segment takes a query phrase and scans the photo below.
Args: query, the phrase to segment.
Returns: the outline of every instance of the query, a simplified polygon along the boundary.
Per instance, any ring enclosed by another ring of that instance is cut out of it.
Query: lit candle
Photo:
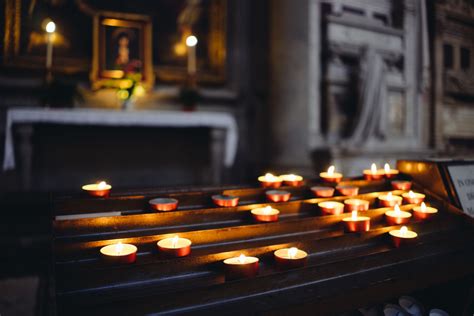
[[[319,207],[323,215],[339,215],[343,213],[344,211],[344,204],[338,202],[332,201],[326,201],[318,203],[318,207]]]
[[[403,200],[402,197],[395,195],[392,194],[392,192],[387,193],[389,194],[383,194],[378,196],[378,201],[380,206],[383,207],[393,207],[396,205],[401,205]]]
[[[157,242],[158,250],[163,254],[172,257],[183,257],[189,255],[191,251],[191,244],[192,244],[191,240],[185,238],[181,238],[177,236],[170,238],[166,238],[161,240]]]
[[[214,195],[213,194],[212,199],[215,205],[222,207],[233,207],[237,206],[239,201],[239,197],[235,196],[227,195]]]
[[[176,209],[178,205],[178,201],[177,199],[169,198],[156,198],[149,201],[149,204],[152,209],[158,211],[169,211],[176,210]]]
[[[383,171],[377,170],[376,164],[374,163],[371,164],[371,169],[369,169],[363,170],[363,174],[365,179],[369,181],[376,180],[381,180],[384,176],[385,172]]]
[[[317,186],[313,186],[312,188],[311,186],[311,190],[316,197],[332,197],[334,194],[335,189],[332,187]]]
[[[251,214],[252,214],[254,219],[258,222],[271,222],[278,221],[278,216],[280,212],[278,209],[272,208],[271,206],[267,206],[262,208],[258,208],[251,210]]]
[[[385,163],[384,167],[384,171],[385,177],[390,179],[395,177],[399,174],[399,170],[395,169],[391,169],[389,164],[387,163]]]
[[[243,253],[239,257],[235,257],[224,260],[226,280],[238,279],[243,278],[248,278],[256,276],[258,274],[259,260],[258,258],[245,256]]]
[[[336,189],[339,193],[340,194],[344,196],[354,196],[358,194],[359,188],[355,186],[345,185],[343,186],[336,186]]]
[[[274,251],[274,256],[278,267],[281,269],[286,269],[302,267],[306,265],[307,258],[307,254],[306,252],[295,247],[285,248]]]
[[[358,212],[356,210],[352,211],[351,217],[347,217],[342,219],[344,226],[345,230],[349,232],[366,232],[370,230],[370,217],[360,216],[358,216]]]
[[[263,176],[258,177],[258,181],[260,182],[262,187],[277,188],[281,186],[282,182],[282,181],[281,177],[276,176],[270,173],[267,173]]]
[[[395,204],[394,210],[388,211],[385,214],[387,224],[392,225],[399,225],[408,223],[412,215],[409,212],[401,211],[399,206]]]
[[[403,193],[402,196],[405,203],[410,204],[421,204],[421,202],[423,202],[425,198],[425,195],[420,193],[416,193],[410,190],[408,193]]]
[[[270,190],[265,192],[267,199],[273,202],[285,202],[289,200],[291,196],[291,193],[287,191],[279,190]]]
[[[86,192],[89,196],[96,197],[108,197],[110,193],[112,186],[108,184],[104,181],[102,181],[96,184],[89,184],[82,186],[82,190]]]
[[[131,244],[124,244],[120,243],[108,245],[101,248],[100,251],[102,257],[105,262],[114,264],[118,264],[133,263],[136,259],[137,247]]]
[[[394,190],[410,190],[411,186],[412,186],[412,182],[411,181],[407,181],[395,180],[396,181],[391,181],[391,185]]]
[[[195,74],[197,69],[196,60],[196,46],[198,42],[197,36],[191,35],[186,38],[186,44],[188,48],[188,60],[187,67],[188,73],[189,75],[193,75]]]
[[[348,199],[344,201],[345,206],[345,210],[349,212],[354,211],[367,211],[369,208],[369,201],[360,199]]]
[[[407,226],[403,226],[400,230],[393,230],[389,232],[390,237],[391,236],[394,246],[398,248],[404,244],[415,241],[417,237],[418,236],[416,232],[408,230]]]
[[[302,185],[303,181],[303,177],[298,175],[292,174],[286,174],[278,176],[283,180],[283,181],[285,185],[290,186],[297,187]]]
[[[53,46],[53,38],[56,27],[55,23],[53,21],[49,21],[46,25],[45,30],[46,28],[47,36],[47,41],[46,62],[46,68],[48,72],[49,72],[52,66]]]
[[[427,220],[432,218],[438,211],[436,208],[432,207],[427,207],[425,203],[423,202],[422,201],[421,206],[417,206],[413,208],[413,214],[415,219],[418,220]]]
[[[341,173],[339,173],[335,172],[335,168],[334,166],[330,166],[327,171],[328,172],[322,172],[320,173],[320,177],[323,181],[333,183],[339,183],[341,180],[343,176]]]

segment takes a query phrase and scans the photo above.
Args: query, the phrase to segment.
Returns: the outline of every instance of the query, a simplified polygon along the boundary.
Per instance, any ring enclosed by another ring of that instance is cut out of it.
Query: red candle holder
[[[235,207],[237,206],[239,201],[239,197],[228,195],[213,195],[212,198],[213,201],[216,206],[223,207]]]
[[[390,191],[388,194],[384,194],[380,195],[377,197],[379,206],[382,207],[393,207],[396,205],[401,205],[402,203],[402,197],[395,195],[393,195]]]
[[[270,191],[266,191],[266,195],[267,199],[273,202],[285,202],[289,200],[291,196],[291,193],[287,191],[279,190],[268,190]]]
[[[396,225],[400,225],[407,224],[412,216],[410,212],[401,211],[398,205],[395,205],[395,206],[394,210],[388,211],[385,214],[385,216],[387,224],[391,226]]]
[[[232,280],[246,278],[250,278],[254,277],[258,274],[259,264],[259,259],[255,257],[248,257],[242,254],[238,257],[235,257],[224,260],[225,270],[225,274],[226,280]]]
[[[332,201],[326,201],[318,203],[318,207],[320,208],[322,214],[325,215],[339,215],[344,213],[344,204],[338,202]]]
[[[439,211],[435,208],[431,207],[427,207],[423,201],[420,206],[417,206],[413,208],[413,215],[416,220],[418,220],[423,221],[432,219],[438,212]]]
[[[307,253],[304,251],[294,247],[290,248],[285,248],[274,251],[274,257],[276,262],[279,269],[290,269],[302,267],[306,265],[307,259]]]
[[[412,182],[410,181],[394,180],[396,181],[391,181],[391,185],[394,190],[402,190],[407,191],[405,190],[410,190],[412,186]]]
[[[397,248],[415,242],[417,238],[417,233],[409,230],[404,226],[399,230],[393,230],[389,232],[393,245]]]
[[[278,188],[282,185],[282,181],[283,181],[281,178],[270,173],[268,173],[263,176],[258,177],[258,181],[259,181],[262,187],[267,188]]]
[[[317,186],[313,186],[312,188],[311,186],[311,190],[316,197],[331,197],[334,195],[335,189],[332,187]]]
[[[343,222],[345,231],[350,232],[366,232],[370,230],[370,217],[360,216],[358,216],[357,211],[352,211],[352,213],[351,217],[349,217],[343,218]]]
[[[344,196],[354,196],[358,194],[359,188],[355,186],[336,186],[336,189],[339,193],[340,194]]]
[[[127,264],[134,263],[136,260],[137,247],[131,244],[126,244],[119,243],[105,246],[100,249],[101,256],[103,261],[109,264]]]
[[[334,166],[330,166],[327,172],[322,172],[320,173],[320,177],[324,182],[331,183],[338,183],[342,180],[343,176],[341,173],[339,173],[335,172],[335,168]]]
[[[183,257],[189,255],[191,251],[191,246],[192,242],[188,239],[184,238],[180,238],[177,236],[170,238],[166,238],[161,240],[157,242],[157,246],[160,252],[161,253],[169,257]]]
[[[345,210],[349,212],[356,211],[365,211],[369,210],[369,206],[370,202],[366,200],[358,199],[348,199],[344,201],[345,209]]]
[[[404,193],[402,194],[403,200],[406,204],[417,204],[417,205],[421,204],[424,200],[425,199],[425,195],[420,193],[415,193],[412,191],[407,192],[409,193]]]
[[[89,184],[82,186],[82,190],[87,194],[92,197],[104,198],[109,197],[112,186],[103,181],[97,184]]]
[[[258,208],[251,210],[251,213],[254,219],[258,222],[273,222],[278,221],[278,218],[280,211],[271,207],[272,206],[266,206],[268,207]]]
[[[149,204],[150,206],[153,210],[165,212],[166,211],[171,211],[176,210],[178,205],[178,201],[177,199],[169,198],[156,198],[151,200],[150,199]]]
[[[290,174],[286,174],[278,176],[283,180],[283,182],[284,184],[288,186],[297,187],[301,186],[303,183],[303,177],[298,175]]]

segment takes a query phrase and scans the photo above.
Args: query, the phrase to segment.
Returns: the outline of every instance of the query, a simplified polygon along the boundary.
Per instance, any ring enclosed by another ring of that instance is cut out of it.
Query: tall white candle
[[[54,22],[50,21],[51,22],[48,22],[46,26],[47,38],[46,62],[46,70],[50,70],[52,65],[53,45],[53,36],[56,27]]]
[[[188,74],[191,75],[195,74],[197,69],[196,60],[196,46],[198,42],[197,38],[193,35],[190,36],[186,38],[186,44],[188,48],[188,61],[187,66]]]

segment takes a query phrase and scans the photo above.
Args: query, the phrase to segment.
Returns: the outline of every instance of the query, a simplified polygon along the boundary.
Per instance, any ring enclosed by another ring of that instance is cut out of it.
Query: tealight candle
[[[96,197],[108,197],[110,193],[112,186],[108,184],[104,181],[102,181],[97,184],[89,184],[82,186],[82,190],[86,192],[89,196]]]
[[[366,232],[370,230],[370,217],[360,216],[358,216],[358,212],[356,210],[352,211],[351,217],[347,217],[342,219],[344,226],[345,230],[349,232]]]
[[[392,225],[399,225],[408,223],[412,215],[409,212],[401,211],[399,206],[395,204],[394,210],[388,211],[385,214],[387,224]]]
[[[398,248],[404,244],[406,244],[415,241],[417,237],[418,236],[416,232],[408,230],[407,226],[403,226],[400,230],[393,230],[388,233],[391,237],[394,246]]]
[[[332,197],[334,194],[335,189],[332,187],[317,186],[313,186],[312,188],[311,186],[311,190],[316,197]]]
[[[438,211],[436,208],[432,207],[427,207],[425,203],[423,202],[422,201],[421,206],[417,206],[413,208],[413,214],[415,219],[418,220],[427,220],[432,218]]]
[[[285,202],[289,200],[291,196],[291,193],[287,191],[279,190],[270,190],[265,192],[267,199],[273,202]]]
[[[358,194],[359,188],[355,186],[343,185],[345,186],[336,186],[336,189],[339,193],[340,194],[344,196],[354,196]]]
[[[374,180],[380,180],[384,178],[385,172],[383,171],[377,170],[376,164],[374,163],[372,163],[370,169],[363,170],[363,173],[365,180],[371,181]]]
[[[395,169],[391,169],[389,164],[387,163],[385,163],[384,167],[384,171],[385,177],[389,179],[392,178],[396,177],[399,173],[399,170]]]
[[[285,248],[274,251],[274,256],[278,267],[281,269],[286,269],[302,267],[306,265],[307,258],[307,254],[306,252],[295,247]]]
[[[124,264],[131,263],[135,262],[136,258],[137,248],[135,245],[129,244],[123,244],[120,242],[118,243],[105,246],[100,249],[100,252],[104,261],[108,263],[117,264]]]
[[[176,210],[178,205],[178,201],[177,199],[169,198],[156,198],[149,201],[149,204],[152,209],[158,211],[169,211]]]
[[[183,257],[189,255],[191,251],[191,246],[192,242],[189,239],[177,237],[179,236],[175,236],[171,238],[166,238],[159,241],[157,243],[158,248],[161,253],[171,257]]]
[[[283,180],[283,181],[285,185],[290,186],[297,187],[302,185],[303,183],[303,177],[298,175],[290,174],[286,174],[278,176]]]
[[[318,203],[318,207],[319,207],[323,215],[339,215],[343,213],[344,211],[344,204],[340,203],[341,202],[329,201],[326,201]]]
[[[408,193],[403,193],[402,196],[405,203],[410,204],[421,204],[421,202],[423,202],[425,198],[425,195],[420,193],[416,193],[410,190]]]
[[[262,187],[277,188],[281,186],[282,182],[282,181],[281,177],[276,176],[270,173],[267,173],[263,176],[258,177],[258,181],[260,182]]]
[[[369,208],[369,201],[360,199],[348,199],[344,201],[345,209],[345,210],[349,212],[354,211],[367,211]]]
[[[378,201],[380,206],[383,207],[393,207],[396,205],[401,205],[403,200],[402,197],[395,195],[392,194],[392,192],[387,193],[389,194],[383,194],[378,196]]]
[[[233,207],[237,206],[239,201],[239,197],[235,196],[227,195],[214,195],[213,194],[212,199],[215,205],[222,207]]]
[[[395,180],[396,181],[391,181],[391,185],[394,190],[410,190],[412,185],[412,183],[411,181],[407,181]]]
[[[254,219],[258,222],[271,222],[278,221],[278,216],[280,212],[278,209],[272,208],[271,206],[267,206],[262,208],[258,208],[251,210],[251,214],[252,214]]]
[[[242,254],[238,257],[229,258],[224,260],[226,280],[230,280],[244,278],[248,278],[256,276],[258,273],[259,259],[255,257],[248,257]]]
[[[327,171],[328,172],[322,172],[320,173],[320,177],[323,181],[331,183],[339,183],[341,180],[343,176],[341,173],[339,173],[335,172],[335,168],[334,166],[330,166]]]

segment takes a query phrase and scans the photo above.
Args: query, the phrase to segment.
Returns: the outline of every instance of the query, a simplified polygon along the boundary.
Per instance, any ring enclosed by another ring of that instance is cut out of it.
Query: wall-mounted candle
[[[82,186],[82,190],[88,194],[89,196],[96,197],[108,197],[110,193],[112,186],[108,184],[104,181],[102,181],[96,184],[89,184]]]
[[[303,177],[298,175],[292,174],[286,174],[278,176],[283,180],[283,181],[285,185],[290,186],[297,187],[302,185],[303,183]]]
[[[423,202],[425,198],[425,195],[420,193],[416,193],[410,190],[408,193],[404,193],[402,194],[403,200],[406,204],[421,204],[421,202]]]
[[[437,209],[433,207],[428,207],[423,201],[420,206],[417,206],[413,208],[413,215],[416,220],[427,220],[432,218],[438,211]]]
[[[334,166],[330,166],[327,171],[328,172],[322,172],[320,173],[320,177],[323,181],[331,183],[339,183],[341,180],[343,176],[342,173],[335,172],[335,168]]]
[[[337,189],[338,193],[344,196],[354,196],[358,194],[359,190],[360,189],[356,186],[344,185],[338,185],[340,186],[336,186],[336,191]]]
[[[186,38],[186,45],[188,48],[188,60],[187,67],[188,73],[189,75],[193,75],[195,74],[197,69],[196,56],[196,46],[198,42],[197,36],[191,35]]]
[[[131,263],[135,262],[136,258],[137,248],[135,245],[129,244],[124,244],[120,242],[116,244],[107,245],[101,248],[100,251],[102,258],[105,262],[113,264],[124,264]]]
[[[282,182],[283,181],[281,177],[277,176],[274,175],[270,173],[267,173],[263,176],[258,177],[258,181],[259,181],[262,187],[267,188],[278,188],[281,186]]]
[[[344,204],[340,203],[341,202],[329,201],[326,201],[318,203],[318,207],[320,208],[322,214],[325,215],[339,215],[343,213],[344,213]]]
[[[391,181],[391,185],[394,190],[405,190],[403,191],[409,190],[411,189],[412,183],[413,182],[409,181],[395,180],[396,181]]]
[[[181,238],[177,236],[170,238],[166,238],[161,240],[157,242],[158,250],[163,254],[172,257],[183,257],[189,255],[191,251],[191,244],[192,244],[191,240],[185,238]]]
[[[400,230],[390,230],[389,234],[395,247],[399,248],[401,246],[408,243],[413,242],[416,240],[417,236],[418,236],[416,232],[408,230],[407,226],[403,226]]]
[[[295,247],[285,248],[277,250],[274,253],[275,260],[277,265],[280,269],[288,269],[302,267],[306,265],[307,258],[307,254],[306,252]]]
[[[213,195],[212,198],[213,201],[216,206],[225,207],[233,207],[237,206],[239,201],[239,197],[230,195]]]
[[[331,197],[334,195],[335,189],[332,187],[317,186],[313,186],[312,188],[311,186],[311,190],[316,197]]]
[[[343,222],[345,230],[348,232],[366,232],[370,230],[370,217],[360,216],[358,216],[358,212],[356,210],[352,211],[352,212],[350,217],[343,218]]]
[[[344,201],[345,209],[347,212],[356,211],[365,211],[369,210],[369,201],[360,199],[348,199]]]
[[[391,169],[390,165],[387,163],[385,163],[384,167],[384,171],[385,177],[389,179],[392,178],[396,177],[399,173],[399,170],[395,169]]]
[[[289,200],[291,196],[291,193],[287,191],[281,190],[270,190],[265,192],[267,199],[273,202],[285,202]]]
[[[256,257],[249,257],[242,254],[238,257],[229,258],[224,260],[226,280],[230,280],[237,279],[255,277],[258,273],[259,263],[259,259]]]
[[[408,223],[412,215],[409,212],[401,211],[399,206],[395,205],[393,210],[387,211],[385,214],[386,221],[388,225],[400,225]]]
[[[149,204],[152,209],[158,211],[163,211],[161,212],[167,211],[171,211],[176,210],[178,205],[178,201],[177,199],[169,198],[156,198],[149,201]]]
[[[49,72],[52,66],[53,47],[53,43],[54,33],[56,29],[56,24],[52,21],[50,21],[46,24],[45,29],[47,33],[47,40],[46,61],[46,68]]]
[[[387,194],[383,194],[378,196],[378,200],[379,206],[384,207],[393,207],[396,205],[401,205],[403,200],[402,197],[395,195],[392,194],[392,192],[388,192]]]
[[[376,164],[374,163],[372,163],[370,169],[367,169],[363,170],[363,173],[365,180],[371,181],[376,180],[380,180],[384,178],[385,172],[382,170],[378,170]]]
[[[254,219],[258,222],[271,222],[278,221],[278,216],[280,212],[278,209],[272,208],[271,206],[267,206],[265,207],[253,209],[252,208],[251,213]]]

